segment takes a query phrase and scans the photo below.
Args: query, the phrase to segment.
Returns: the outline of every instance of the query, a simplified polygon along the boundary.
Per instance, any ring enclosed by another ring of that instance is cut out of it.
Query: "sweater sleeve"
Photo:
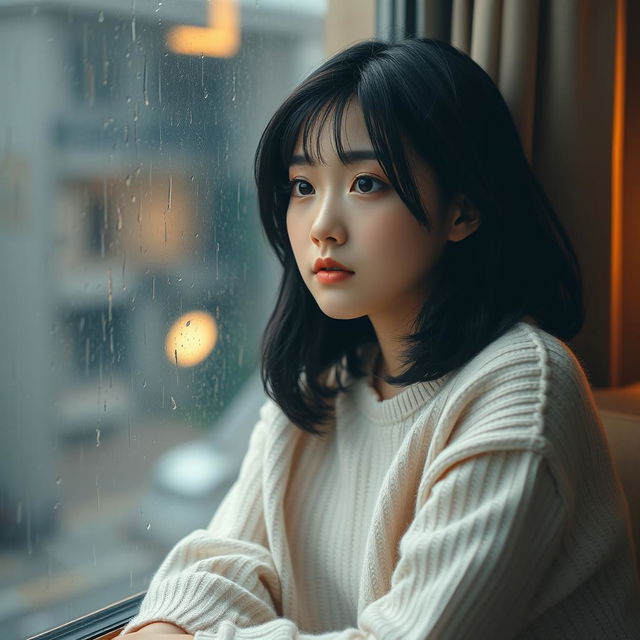
[[[240,626],[256,625],[274,619],[280,606],[280,582],[268,547],[262,507],[262,480],[266,431],[269,427],[273,406],[268,402],[260,409],[260,419],[254,428],[237,480],[224,498],[207,528],[193,531],[174,546],[153,577],[136,616],[129,621],[121,634],[130,633],[147,624],[161,621],[175,624],[193,633],[199,629],[214,630],[220,620],[224,619]]]
[[[317,635],[302,632],[289,620],[280,618],[256,626],[241,628],[232,621],[223,621],[215,634],[196,632],[194,640],[312,640],[388,640],[402,638],[406,640],[458,640],[484,638],[495,640],[513,638],[525,624],[531,601],[559,548],[567,517],[565,504],[545,457],[537,452],[525,450],[485,451],[460,460],[448,467],[437,479],[400,542],[399,558],[394,570],[389,591],[362,611],[356,627]]]

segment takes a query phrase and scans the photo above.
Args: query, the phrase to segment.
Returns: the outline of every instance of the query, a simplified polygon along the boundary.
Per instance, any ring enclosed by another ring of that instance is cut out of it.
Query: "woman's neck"
[[[382,377],[389,375],[384,368],[384,364],[382,355],[382,351],[378,348],[378,352],[374,360],[372,368],[372,387],[376,392],[380,401],[392,398],[393,397],[401,392],[403,388],[392,385],[386,382]]]

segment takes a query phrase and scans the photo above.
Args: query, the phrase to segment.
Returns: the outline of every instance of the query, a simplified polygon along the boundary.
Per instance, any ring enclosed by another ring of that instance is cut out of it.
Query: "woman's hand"
[[[162,622],[157,622],[148,624],[132,633],[128,633],[120,637],[130,640],[193,640],[193,635],[188,634],[182,629],[170,623]]]

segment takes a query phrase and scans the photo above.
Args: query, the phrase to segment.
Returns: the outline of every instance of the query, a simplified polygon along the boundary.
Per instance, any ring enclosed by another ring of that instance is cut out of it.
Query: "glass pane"
[[[179,0],[73,0],[57,3],[0,0],[0,283],[0,326],[6,339],[0,363],[0,619],[3,637],[26,637],[145,589],[162,558],[180,536],[207,523],[234,477],[264,398],[258,374],[260,336],[272,307],[280,268],[268,250],[259,224],[252,170],[253,153],[264,125],[288,91],[319,63],[324,54],[324,0]]]

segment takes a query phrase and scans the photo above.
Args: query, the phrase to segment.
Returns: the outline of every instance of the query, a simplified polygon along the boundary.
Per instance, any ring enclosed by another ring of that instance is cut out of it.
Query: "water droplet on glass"
[[[151,527],[151,524],[149,523],[147,523],[146,528],[147,531],[149,531]]]
[[[96,447],[99,447],[100,445],[100,440],[101,432],[100,428],[96,428]]]
[[[98,16],[98,21],[99,23],[103,23],[104,21],[104,11],[99,11]]]
[[[59,509],[61,505],[61,503],[60,502],[56,502],[53,506],[53,509],[54,511]]]
[[[177,406],[175,400],[171,394],[170,397],[172,405],[172,410],[176,410],[177,408]]]
[[[145,55],[144,59],[143,78],[143,91],[144,103],[148,108],[149,104],[147,86],[147,58]]]
[[[112,316],[113,310],[113,291],[112,272],[111,268],[108,268],[107,291],[108,313],[108,320],[111,326],[113,318]]]
[[[55,483],[56,481],[56,485],[59,486],[62,484],[62,480],[61,477],[57,477]]]

